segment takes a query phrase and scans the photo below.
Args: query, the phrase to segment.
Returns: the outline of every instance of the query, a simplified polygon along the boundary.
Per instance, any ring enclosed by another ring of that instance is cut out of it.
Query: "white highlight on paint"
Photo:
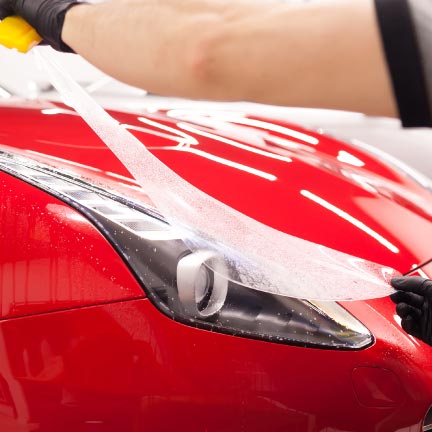
[[[199,150],[198,149],[185,146],[186,147],[176,147],[175,150],[180,151],[188,152],[213,161],[248,173],[265,179],[271,181],[276,181],[277,177],[276,176],[243,164],[237,163],[227,159],[214,155],[210,153]]]
[[[42,109],[41,112],[42,114],[47,115],[57,115],[61,114],[70,115],[76,116],[78,114],[72,110],[67,110],[59,108],[50,108],[48,109]]]
[[[37,52],[43,58],[52,83],[114,153],[141,185],[156,206],[175,229],[181,231],[184,242],[193,250],[212,250],[224,259],[230,271],[229,277],[237,282],[253,289],[292,297],[322,300],[354,300],[381,297],[393,292],[384,275],[394,276],[398,273],[393,270],[368,261],[363,261],[361,271],[351,262],[352,256],[291,236],[260,223],[214,199],[188,183],[167,167],[148,151],[142,143],[126,130],[106,112],[42,51]]]
[[[319,140],[316,138],[289,128],[260,120],[251,119],[235,113],[231,115],[225,112],[219,113],[215,112],[211,115],[219,120],[242,125],[254,127],[278,133],[307,143],[313,145],[319,144]],[[170,117],[179,118],[186,118],[193,121],[194,117],[199,115],[204,116],[209,113],[204,112],[202,113],[193,111],[181,110],[172,110],[167,113]]]
[[[141,122],[160,129],[164,130],[173,134],[181,137],[182,138],[182,142],[186,144],[195,145],[199,144],[199,142],[193,137],[177,129],[169,127],[158,122],[142,117],[138,117],[138,120]]]
[[[349,164],[356,167],[361,167],[365,166],[365,163],[353,155],[343,150],[342,150],[338,152],[338,154],[337,159],[341,162]]]
[[[178,123],[178,127],[189,132],[214,140],[218,141],[231,146],[247,151],[284,162],[289,163],[293,160],[290,158],[266,151],[258,149],[254,147],[226,138],[222,137],[218,135],[207,132],[201,130],[184,123]]]
[[[381,244],[394,253],[398,253],[400,252],[398,248],[375,231],[363,223],[346,212],[337,207],[333,205],[327,201],[312,193],[306,190],[301,190],[301,195],[311,200],[337,215],[348,222],[355,226],[359,229],[375,239]]]

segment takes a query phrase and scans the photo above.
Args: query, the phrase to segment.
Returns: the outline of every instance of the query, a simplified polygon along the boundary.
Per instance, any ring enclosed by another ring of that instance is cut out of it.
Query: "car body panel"
[[[0,424],[7,418],[20,420],[21,428],[9,430],[80,431],[164,431],[172,429],[194,431],[260,431],[267,428],[273,431],[375,431],[420,430],[419,420],[427,410],[431,376],[431,357],[420,353],[415,343],[395,328],[385,343],[379,342],[372,348],[356,352],[342,352],[327,350],[311,350],[207,332],[179,324],[162,315],[145,299],[1,322],[0,326],[2,351],[9,354],[1,360],[0,372],[5,387],[3,404],[9,407],[9,414],[0,412]],[[376,393],[385,391],[386,379],[383,384],[376,375],[390,371],[397,383],[398,395],[392,395],[394,403],[386,407],[365,406],[359,399],[353,384],[352,374],[360,368],[373,370],[370,380]],[[372,330],[381,326],[378,315],[372,318]]]
[[[27,227],[16,233],[24,244],[38,224],[53,232],[52,238],[41,236],[43,247],[34,244],[27,257],[17,245],[9,257],[4,249],[13,239],[3,234],[0,263],[3,273],[9,264],[40,259],[41,250],[47,250],[47,264],[72,254],[79,264],[65,267],[80,284],[72,292],[84,296],[79,308],[64,284],[60,303],[49,295],[49,271],[34,273],[32,289],[44,295],[21,308],[5,308],[0,325],[0,431],[55,431],[102,432],[151,430],[224,431],[369,432],[420,431],[425,414],[432,403],[432,349],[402,331],[392,303],[389,298],[341,303],[376,337],[373,346],[353,352],[299,347],[200,330],[174,321],[157,310],[145,294],[111,246],[82,215],[54,197],[0,171],[0,183],[3,187],[2,227]],[[117,120],[144,142],[157,157],[199,188],[254,218],[288,233],[407,272],[432,257],[432,251],[426,239],[432,238],[431,193],[375,157],[346,144],[291,124],[250,117],[232,118],[200,113],[156,112],[141,114],[113,113]],[[0,148],[48,163],[144,201],[148,198],[117,159],[70,108],[57,104],[13,100],[0,106]],[[82,277],[83,272],[105,268],[111,269],[94,284]],[[29,215],[25,203],[33,202],[33,213]],[[76,233],[85,235],[83,249]],[[93,266],[93,257],[105,260]]]
[[[8,174],[0,173],[0,218],[2,226],[0,233],[0,282],[1,302],[0,319],[8,319],[14,317],[51,311],[144,297],[143,291],[114,250],[93,225],[82,215],[54,197]]]
[[[140,116],[114,112],[115,117],[144,143],[165,163],[190,182],[216,198],[260,221],[284,232],[391,267],[404,272],[432,257],[432,251],[423,238],[432,238],[432,215],[431,194],[402,174],[397,172],[370,155],[334,139],[290,125],[259,119],[260,128],[236,124],[239,116],[234,116],[231,123],[224,119],[181,114],[180,120],[163,112]],[[100,140],[73,111],[57,104],[41,103],[27,105],[27,109],[22,109],[23,102],[17,102],[17,108],[7,107],[0,110],[5,122],[0,135],[0,144],[11,146],[68,160],[112,174],[130,178],[130,174]],[[280,130],[287,132],[294,131],[319,143],[311,144],[291,136],[287,137]],[[260,173],[275,176],[275,180],[264,179]],[[211,126],[222,128],[221,132],[209,131]],[[259,175],[249,172],[250,168],[260,171]],[[267,129],[278,127],[277,132]],[[327,208],[322,205],[322,201],[328,204]],[[301,194],[306,191],[308,198]]]

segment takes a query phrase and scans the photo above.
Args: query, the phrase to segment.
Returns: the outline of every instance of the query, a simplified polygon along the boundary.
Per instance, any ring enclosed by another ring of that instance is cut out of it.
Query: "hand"
[[[77,0],[0,0],[0,20],[12,15],[18,15],[25,19],[30,25],[34,27],[43,40],[57,50],[64,52],[74,52],[71,48],[62,41],[61,35],[66,12],[72,7],[79,3]]]
[[[398,277],[391,280],[392,286],[398,291],[389,297],[397,304],[396,309],[397,314],[402,318],[402,327],[407,333],[420,339],[426,343],[432,346],[432,281],[419,277]]]
[[[13,2],[10,0],[0,0],[0,20],[2,20],[7,17],[14,14],[14,12],[11,3]]]

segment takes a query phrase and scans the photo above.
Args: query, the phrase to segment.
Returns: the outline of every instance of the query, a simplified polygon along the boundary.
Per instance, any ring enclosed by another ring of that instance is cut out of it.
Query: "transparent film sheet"
[[[188,183],[151,154],[142,143],[125,129],[114,119],[53,61],[45,50],[39,48],[34,50],[45,67],[52,83],[63,97],[66,104],[72,106],[124,165],[146,192],[154,204],[172,226],[181,232],[183,239],[192,251],[211,250],[224,260],[230,279],[250,288],[286,296],[319,300],[357,300],[383,297],[393,293],[388,281],[399,274],[395,270],[286,234],[258,222],[220,202]],[[217,272],[218,266],[210,260],[205,264]]]

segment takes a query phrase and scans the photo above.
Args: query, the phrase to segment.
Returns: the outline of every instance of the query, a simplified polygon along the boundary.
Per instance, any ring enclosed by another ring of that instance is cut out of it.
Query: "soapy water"
[[[95,101],[42,49],[35,49],[36,55],[46,69],[52,84],[58,91],[66,104],[74,108],[77,112],[117,157],[143,188],[154,204],[172,227],[179,231],[184,241],[192,251],[209,250],[224,261],[227,273],[223,275],[235,282],[256,290],[297,298],[316,300],[359,300],[383,297],[395,292],[389,285],[389,279],[400,274],[390,268],[337,251],[284,233],[263,224],[237,211],[215,199],[187,182],[151,154],[142,143],[118,123]],[[211,260],[204,263],[214,271],[221,266]]]

